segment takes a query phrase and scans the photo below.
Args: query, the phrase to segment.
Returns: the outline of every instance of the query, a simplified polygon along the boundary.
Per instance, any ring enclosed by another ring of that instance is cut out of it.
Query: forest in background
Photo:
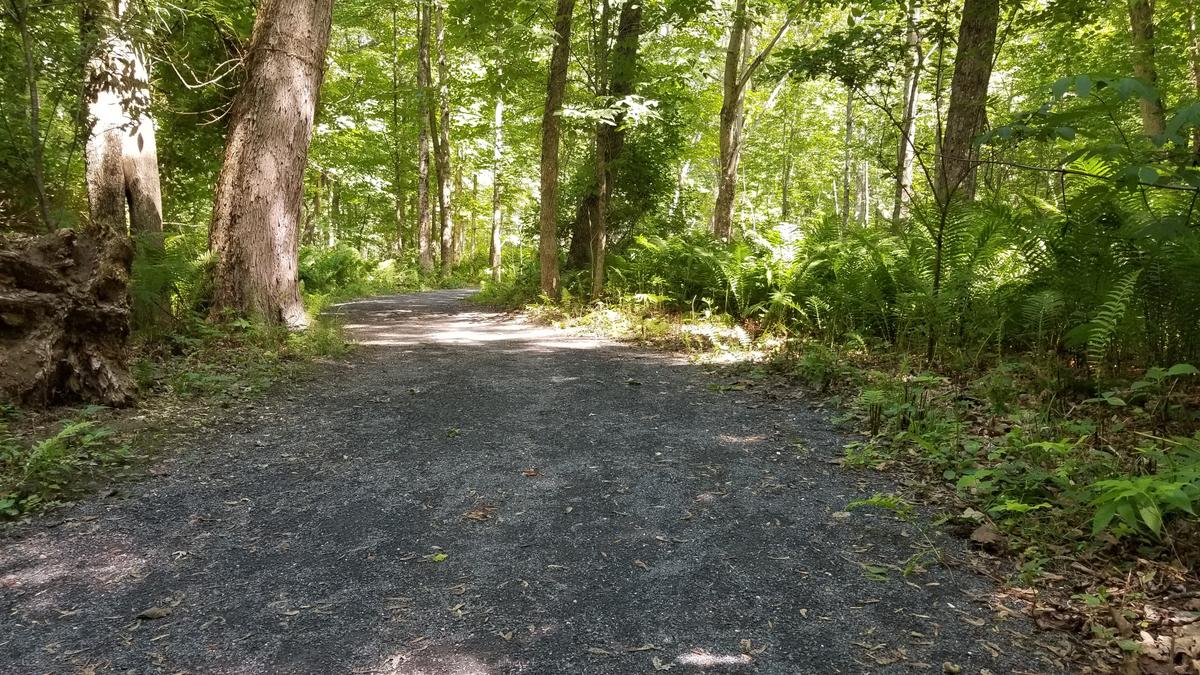
[[[1023,582],[1044,580],[1066,555],[1161,561],[1150,595],[1194,574],[1200,538],[1200,453],[1194,364],[1200,361],[1200,9],[1187,0],[868,0],[846,3],[773,0],[414,0],[410,2],[205,0],[183,7],[155,0],[69,3],[5,0],[0,10],[0,219],[10,243],[0,274],[9,283],[67,249],[94,261],[83,302],[108,307],[87,319],[109,342],[76,345],[60,325],[55,350],[111,361],[119,372],[130,324],[138,357],[127,383],[42,388],[33,398],[81,397],[119,403],[141,389],[202,393],[222,388],[252,356],[206,371],[211,346],[252,343],[276,360],[335,348],[325,325],[290,335],[335,299],[428,286],[482,285],[481,300],[704,351],[766,352],[762,372],[787,373],[841,399],[864,438],[847,449],[847,464],[913,471],[969,514],[972,535],[990,547],[1008,536]],[[27,296],[3,295],[3,340],[14,346],[64,315],[23,306]],[[0,490],[0,503],[16,514],[34,491],[27,476]],[[30,449],[10,443],[8,468],[27,466]],[[91,234],[86,245],[51,234],[64,227]]]

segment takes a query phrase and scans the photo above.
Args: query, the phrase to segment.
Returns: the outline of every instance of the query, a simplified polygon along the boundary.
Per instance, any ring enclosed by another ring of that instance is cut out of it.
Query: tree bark
[[[502,196],[501,177],[503,157],[503,126],[504,104],[503,99],[498,96],[495,104],[493,124],[492,191],[491,233],[490,240],[489,260],[493,282],[501,282],[502,266]]]
[[[128,278],[133,251],[129,238],[101,233],[77,234],[69,230],[64,230],[34,239],[0,241],[0,400],[9,400],[22,405],[42,406],[81,401],[117,406],[131,403],[135,388],[127,369],[127,345],[130,329]]]
[[[1000,4],[998,0],[966,0],[962,13],[945,130],[941,145],[935,191],[938,202],[943,208],[954,195],[958,194],[969,200],[974,199],[977,152],[974,146],[974,138],[983,131],[986,121],[986,102],[994,57]]]
[[[1156,47],[1154,33],[1154,0],[1129,0],[1129,11],[1132,33],[1134,76],[1153,87],[1157,86],[1158,77],[1155,62]],[[1139,101],[1144,133],[1149,136],[1161,135],[1165,130],[1165,115],[1161,98],[1156,94],[1152,97],[1143,97]]]
[[[740,159],[744,118],[744,91],[738,86],[741,75],[743,56],[745,50],[747,13],[746,0],[737,0],[727,44],[724,69],[722,106],[720,111],[718,188],[713,223],[714,236],[726,242],[732,237],[732,222],[737,186],[737,172]]]
[[[246,79],[233,104],[224,161],[218,180],[210,244],[218,259],[214,273],[215,314],[230,310],[248,313],[295,329],[307,325],[307,317],[298,290],[298,226],[303,196],[303,179],[331,26],[333,0],[264,0],[260,5],[247,55]]]
[[[426,274],[432,273],[434,269],[434,257],[432,237],[432,216],[430,208],[430,156],[432,108],[430,100],[430,62],[429,43],[431,28],[431,9],[429,0],[418,0],[418,10],[419,18],[417,83],[419,103],[418,162],[418,206],[417,210],[418,224],[418,255],[420,271]]]
[[[455,243],[453,211],[451,191],[452,172],[451,167],[449,87],[449,78],[445,46],[445,7],[444,0],[433,0],[434,18],[434,44],[437,55],[438,81],[438,120],[430,126],[436,129],[436,139],[434,145],[438,190],[437,196],[440,234],[441,271],[448,273],[452,270],[455,260]]]
[[[123,23],[127,20],[128,0],[90,1],[84,5],[83,28],[88,44],[85,81],[86,115],[86,178],[92,227],[103,232],[124,234],[128,232],[155,248],[162,247],[162,206],[154,123],[149,113],[150,97],[149,75],[143,52],[124,35]]]
[[[1191,74],[1192,82],[1195,94],[1200,98],[1200,11],[1195,3],[1191,1],[1188,5],[1188,27]],[[1194,163],[1200,166],[1200,125],[1193,130],[1193,153],[1195,157]]]
[[[404,248],[405,197],[403,191],[403,161],[401,147],[401,117],[399,101],[399,86],[400,80],[398,0],[392,0],[391,15],[392,24],[391,95],[391,126],[389,134],[392,146],[392,186],[395,242],[394,251],[396,255],[402,255]]]
[[[558,264],[559,249],[557,233],[557,211],[560,128],[560,117],[567,77],[572,18],[576,0],[558,0],[554,28],[556,39],[552,53],[547,88],[547,95],[543,115],[540,172],[540,195],[539,250],[540,286],[542,293],[555,302],[561,298]]]
[[[713,218],[713,233],[719,240],[728,241],[732,236],[733,213],[737,196],[737,174],[742,148],[745,119],[745,93],[754,74],[762,65],[789,28],[794,18],[790,12],[767,46],[751,61],[750,57],[752,44],[751,29],[747,14],[746,0],[736,0],[724,65],[722,107],[720,113],[717,195]]]
[[[918,31],[919,9],[916,0],[909,0],[907,11],[907,33],[906,42],[907,58],[904,85],[900,135],[897,151],[896,189],[893,205],[892,221],[894,228],[909,215],[909,204],[912,194],[916,150],[915,146],[918,97],[921,71],[923,63],[920,35]]]
[[[592,299],[603,297],[606,278],[606,266],[609,230],[608,223],[608,206],[614,186],[613,164],[622,152],[625,142],[624,117],[622,113],[610,124],[602,124],[597,128],[596,149],[596,202],[591,234],[592,279]],[[640,0],[628,0],[622,5],[610,67],[604,77],[608,80],[608,99],[614,102],[633,95],[638,74],[638,52],[642,25],[643,5]],[[604,38],[607,42],[607,31],[603,31]]]
[[[851,86],[846,86],[846,102],[844,110],[844,146],[843,163],[841,183],[842,191],[841,224],[840,235],[844,237],[849,228],[851,201],[852,145],[854,129],[854,92]]]

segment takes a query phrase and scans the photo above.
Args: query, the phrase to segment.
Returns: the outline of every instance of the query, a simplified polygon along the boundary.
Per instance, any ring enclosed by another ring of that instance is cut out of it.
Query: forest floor
[[[1061,672],[1055,639],[997,601],[991,582],[968,571],[964,543],[925,523],[927,513],[906,521],[883,509],[848,509],[849,502],[893,489],[880,474],[847,471],[837,463],[845,440],[818,404],[797,393],[787,401],[715,386],[717,375],[680,357],[544,327],[468,304],[468,290],[358,300],[338,307],[360,348],[306,382],[281,385],[266,401],[221,415],[170,452],[140,481],[9,529],[0,540],[0,672],[423,673],[910,672]]]

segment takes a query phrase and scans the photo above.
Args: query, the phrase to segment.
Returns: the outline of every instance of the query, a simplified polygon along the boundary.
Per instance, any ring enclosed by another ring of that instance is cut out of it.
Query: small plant
[[[111,429],[86,420],[74,420],[68,422],[54,435],[27,446],[0,426],[0,515],[14,517],[69,495],[109,469],[127,462],[131,459],[129,449],[115,440]]]
[[[883,509],[893,512],[899,520],[911,521],[916,513],[914,507],[900,496],[890,493],[876,493],[872,497],[853,501],[848,504],[846,508],[850,511],[864,507],[874,507]]]

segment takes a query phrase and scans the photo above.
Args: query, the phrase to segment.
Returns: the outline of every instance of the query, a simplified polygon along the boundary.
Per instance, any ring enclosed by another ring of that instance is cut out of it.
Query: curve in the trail
[[[846,471],[834,463],[844,441],[822,412],[800,397],[775,399],[710,386],[711,377],[681,357],[630,348],[529,323],[464,302],[466,290],[358,300],[335,308],[362,346],[345,362],[324,366],[315,379],[285,387],[191,436],[190,447],[165,454],[154,475],[110,497],[83,501],[45,520],[11,529],[0,544],[0,672],[393,673],[615,673],[696,672],[822,673],[907,672],[915,668],[968,673],[1052,672],[1057,668],[1036,647],[1027,622],[984,605],[990,584],[949,563],[962,555],[959,544],[883,513],[846,509],[848,502],[886,488],[877,477]],[[134,618],[149,607],[170,612],[158,619]]]

